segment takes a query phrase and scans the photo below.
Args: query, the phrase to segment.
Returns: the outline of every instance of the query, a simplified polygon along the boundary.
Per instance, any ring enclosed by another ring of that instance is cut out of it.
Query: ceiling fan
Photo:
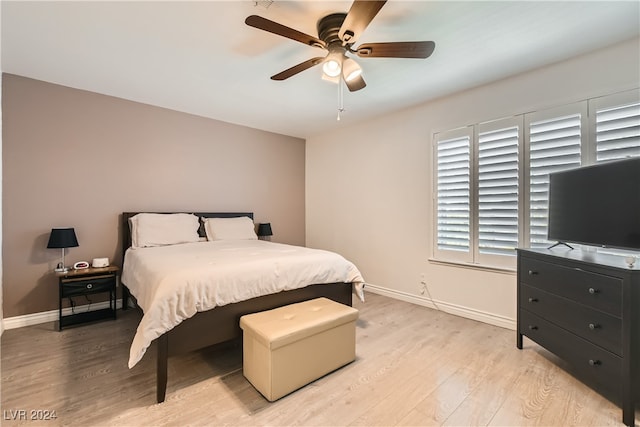
[[[341,77],[350,91],[356,91],[364,88],[366,84],[362,76],[362,69],[358,63],[346,54],[355,54],[361,58],[374,57],[399,58],[428,58],[433,52],[436,46],[433,41],[388,42],[382,43],[365,43],[354,49],[353,46],[364,31],[379,11],[387,1],[355,0],[348,13],[334,13],[320,19],[317,24],[318,37],[312,36],[254,14],[246,18],[245,23],[250,26],[300,42],[307,45],[320,48],[329,51],[325,57],[315,57],[294,66],[272,76],[272,80],[284,80],[316,65],[323,64],[324,75],[338,82]]]

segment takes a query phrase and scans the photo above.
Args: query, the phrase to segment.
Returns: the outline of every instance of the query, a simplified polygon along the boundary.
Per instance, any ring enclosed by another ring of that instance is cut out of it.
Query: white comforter
[[[130,348],[129,368],[134,367],[143,356],[152,341],[197,312],[259,296],[316,284],[341,282],[352,283],[359,298],[363,300],[364,280],[356,267],[341,256],[333,252],[256,240],[223,240],[127,250],[123,268],[122,281],[136,298],[144,313]]]

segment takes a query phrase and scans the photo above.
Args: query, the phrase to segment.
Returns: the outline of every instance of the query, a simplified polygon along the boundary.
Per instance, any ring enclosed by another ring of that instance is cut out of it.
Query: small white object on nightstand
[[[92,267],[97,268],[108,267],[109,265],[109,258],[94,258],[92,261]]]
[[[627,264],[629,268],[633,268],[636,260],[636,257],[634,256],[627,256],[626,258],[625,256],[625,261]]]

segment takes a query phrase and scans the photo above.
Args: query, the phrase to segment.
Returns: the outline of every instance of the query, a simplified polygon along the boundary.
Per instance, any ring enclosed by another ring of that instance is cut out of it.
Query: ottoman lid
[[[358,318],[358,310],[348,306],[323,297],[270,310],[247,315],[240,317],[240,326],[244,331],[253,333],[255,338],[271,349],[277,348],[300,340],[346,323],[353,322]]]

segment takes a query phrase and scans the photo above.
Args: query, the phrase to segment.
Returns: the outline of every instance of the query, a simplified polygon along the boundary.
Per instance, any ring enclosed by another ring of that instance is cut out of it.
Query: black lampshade
[[[79,246],[74,229],[75,228],[53,228],[51,231],[50,237],[46,248],[62,248],[77,247]]]
[[[259,223],[258,228],[257,235],[260,237],[271,236],[273,235],[271,225],[270,223]]]

